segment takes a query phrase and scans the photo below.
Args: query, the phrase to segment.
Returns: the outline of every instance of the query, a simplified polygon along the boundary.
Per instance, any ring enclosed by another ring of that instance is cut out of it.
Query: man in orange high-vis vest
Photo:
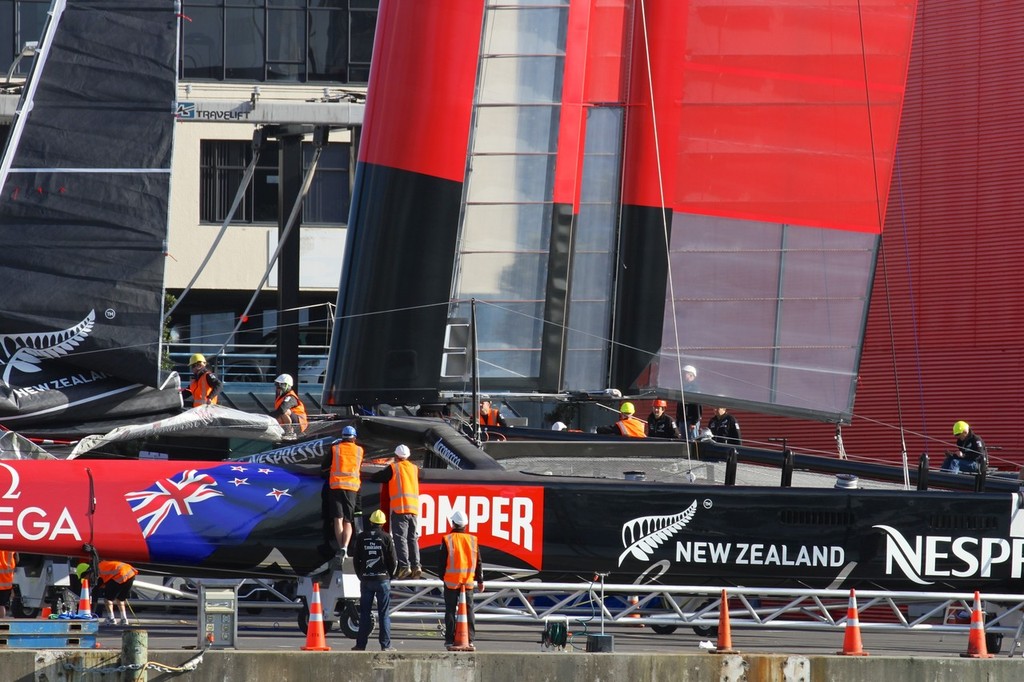
[[[293,387],[293,380],[291,374],[282,374],[275,378],[275,400],[274,411],[270,414],[283,426],[285,438],[293,438],[297,435],[296,430],[300,433],[304,433],[309,425],[305,407]]]
[[[7,609],[10,605],[13,593],[14,577],[17,559],[17,554],[12,551],[8,551],[0,550],[0,618],[6,618],[7,614]]]
[[[189,363],[193,376],[189,386],[189,391],[193,398],[193,407],[217,404],[222,387],[222,381],[208,368],[205,356],[200,353],[196,353],[191,356]]]
[[[494,426],[507,427],[507,423],[503,416],[497,408],[492,408],[492,402],[488,395],[480,397],[480,407],[478,416],[478,420],[481,426]]]
[[[395,461],[383,469],[369,476],[371,481],[388,484],[390,519],[390,531],[395,544],[398,566],[397,579],[411,578],[416,580],[422,576],[418,543],[419,495],[419,468],[409,460],[411,452],[407,445],[401,444],[395,448]]]
[[[441,553],[438,572],[444,583],[445,619],[445,646],[450,648],[454,643],[456,624],[456,615],[460,591],[466,590],[467,621],[471,645],[475,637],[475,623],[472,592],[474,581],[481,593],[484,589],[482,566],[477,538],[467,531],[468,519],[463,511],[457,510],[448,518],[453,530],[442,538]]]
[[[648,423],[635,417],[635,407],[632,402],[622,402],[620,409],[620,419],[614,425],[599,427],[595,430],[599,434],[605,434],[618,435],[633,438],[647,438],[646,427]]]
[[[79,578],[96,579],[96,595],[102,594],[105,600],[107,616],[106,624],[113,625],[128,625],[127,604],[138,571],[128,563],[108,560],[98,562],[98,576],[89,563],[80,563],[76,568],[76,573]],[[120,621],[117,616],[118,608],[120,612]]]
[[[361,482],[361,468],[365,450],[354,442],[358,433],[352,425],[343,427],[341,440],[335,443],[325,457],[320,469],[328,474],[328,510],[333,522],[334,537],[338,545],[338,552],[335,558],[335,568],[339,568],[347,553],[349,542],[353,533],[354,515],[356,510]]]

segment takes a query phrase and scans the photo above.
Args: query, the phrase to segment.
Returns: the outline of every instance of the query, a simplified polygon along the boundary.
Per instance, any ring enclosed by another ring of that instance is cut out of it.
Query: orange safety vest
[[[479,412],[479,421],[482,426],[499,426],[499,415],[500,413],[498,409],[492,408],[486,412],[482,411]]]
[[[340,441],[332,447],[332,461],[329,484],[332,489],[358,491],[360,486],[360,473],[364,452],[363,448],[351,441]]]
[[[294,407],[291,408],[291,412],[299,417],[299,422],[300,432],[305,432],[308,426],[308,421],[306,411],[304,405],[294,390],[290,390],[277,398],[275,402],[275,410],[279,410],[284,399],[290,396],[294,397],[297,403]]]
[[[646,423],[641,420],[630,416],[619,420],[616,425],[623,436],[634,438],[645,438],[646,434],[645,429]]]
[[[478,545],[476,537],[464,532],[452,532],[443,538],[448,552],[448,558],[443,579],[447,589],[457,589],[463,585],[472,585],[475,574]]]
[[[138,570],[126,563],[117,561],[101,561],[98,566],[98,578],[100,582],[105,583],[112,581],[121,585],[138,574]]]
[[[212,390],[207,380],[208,371],[203,373],[191,381],[189,389],[193,397],[193,407],[209,404],[218,404],[218,397],[207,399]]]
[[[389,481],[389,487],[390,509],[392,513],[418,515],[419,509],[419,482],[418,469],[415,464],[407,460],[401,460],[391,464],[392,475]]]
[[[9,590],[13,588],[14,575],[15,571],[15,552],[11,551],[6,551],[0,550],[0,591]]]

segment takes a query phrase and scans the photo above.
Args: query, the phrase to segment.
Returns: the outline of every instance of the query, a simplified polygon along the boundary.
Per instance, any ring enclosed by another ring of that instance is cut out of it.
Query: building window
[[[200,220],[205,223],[222,223],[227,215],[252,157],[251,142],[244,140],[203,140],[201,144],[200,179]],[[324,226],[344,226],[347,222],[350,199],[349,166],[350,144],[329,142],[322,152],[313,181],[303,206],[302,224]],[[233,224],[278,223],[278,145],[276,141],[268,141],[261,152],[252,182],[234,215]],[[313,156],[313,145],[303,142],[304,170],[308,168]]]
[[[318,82],[367,83],[379,0],[205,0],[188,0],[181,5],[187,20],[182,22],[182,37],[180,75],[185,80]]]
[[[0,75],[0,79],[4,77],[16,57],[26,42],[41,40],[51,2],[47,0],[0,0]],[[33,59],[21,59],[11,78],[23,78],[27,76],[34,61]]]

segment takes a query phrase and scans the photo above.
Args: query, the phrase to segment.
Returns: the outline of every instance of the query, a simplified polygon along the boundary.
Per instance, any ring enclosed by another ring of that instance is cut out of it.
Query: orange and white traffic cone
[[[466,598],[466,586],[462,585],[460,591],[456,615],[456,626],[453,644],[447,647],[447,651],[468,652],[475,651],[475,646],[469,640],[468,612]]]
[[[330,647],[326,646],[322,607],[321,605],[319,583],[313,582],[312,600],[309,609],[309,615],[307,627],[307,639],[306,645],[300,648],[306,651],[330,651]]]
[[[729,616],[727,592],[724,588],[721,593],[721,598],[719,620],[717,644],[714,653],[728,654],[733,653],[738,653],[732,648],[730,620]]]
[[[960,654],[961,657],[974,658],[993,658],[995,654],[989,654],[987,650],[986,638],[984,630],[984,616],[981,609],[980,595],[978,591],[974,592],[974,604],[971,616],[968,646],[967,652]]]
[[[859,617],[856,599],[855,590],[851,589],[849,597],[847,619],[843,647],[842,651],[836,652],[840,655],[855,656],[865,656],[870,655],[863,648],[859,622]]]
[[[91,608],[91,596],[88,579],[81,580],[81,590],[78,611],[75,617],[81,619],[90,619],[94,617]]]
[[[638,607],[639,603],[639,597],[636,595],[630,595],[628,598],[628,602],[631,607]],[[638,619],[642,617],[638,609],[636,609],[629,614],[630,618]],[[643,627],[642,624],[634,624],[638,627]]]

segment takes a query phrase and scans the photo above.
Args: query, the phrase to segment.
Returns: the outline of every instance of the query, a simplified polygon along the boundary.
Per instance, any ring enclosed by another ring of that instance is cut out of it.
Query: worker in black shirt
[[[376,598],[379,628],[378,637],[382,651],[395,651],[391,646],[390,618],[389,614],[390,602],[390,582],[397,570],[397,561],[395,549],[391,536],[383,531],[383,527],[386,522],[386,514],[378,508],[370,517],[370,528],[357,535],[354,542],[353,558],[355,571],[360,580],[361,585],[359,627],[356,643],[352,650],[359,651],[365,650],[373,627],[372,612],[373,603]]]

